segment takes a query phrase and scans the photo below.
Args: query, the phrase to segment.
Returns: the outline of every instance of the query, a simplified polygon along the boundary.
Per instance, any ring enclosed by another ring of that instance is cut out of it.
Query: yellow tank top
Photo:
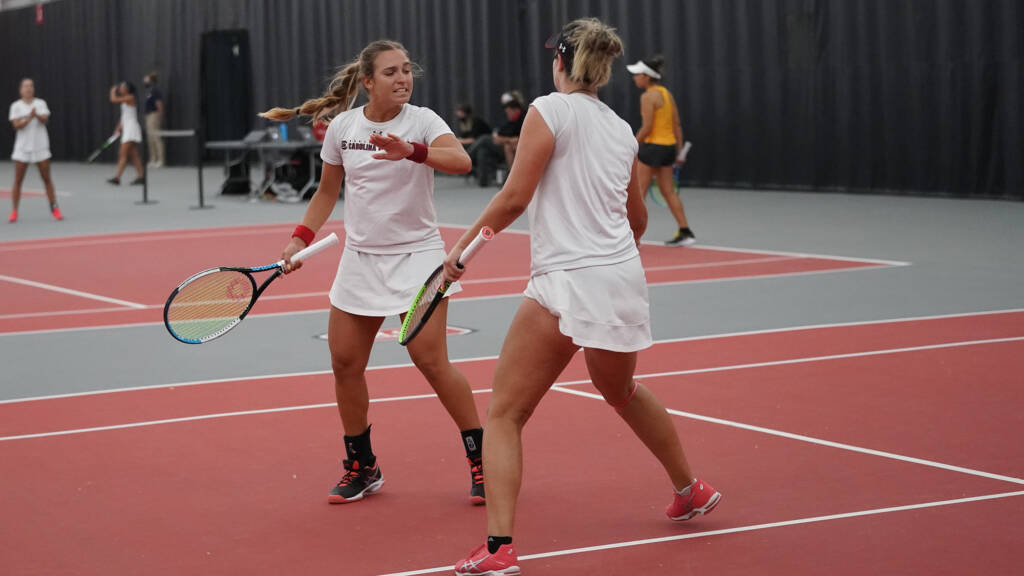
[[[646,139],[646,143],[661,145],[672,146],[676,144],[675,134],[673,128],[673,121],[675,114],[675,109],[673,100],[667,89],[661,85],[654,85],[647,90],[656,90],[660,92],[663,101],[663,105],[655,109],[652,130]]]

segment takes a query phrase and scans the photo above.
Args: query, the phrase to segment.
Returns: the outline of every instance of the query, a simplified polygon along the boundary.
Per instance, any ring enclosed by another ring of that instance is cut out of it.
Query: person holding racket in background
[[[309,244],[332,213],[343,178],[345,183],[344,219],[346,230],[345,246],[330,298],[329,340],[337,401],[345,436],[345,474],[329,494],[329,503],[352,502],[380,489],[384,479],[371,447],[368,391],[364,373],[377,332],[386,316],[404,313],[431,272],[444,261],[445,253],[433,205],[433,171],[464,174],[471,170],[470,159],[445,122],[431,109],[410,105],[415,67],[401,43],[382,39],[369,44],[332,79],[325,94],[294,109],[274,108],[261,116],[282,122],[299,115],[312,116],[314,123],[329,122],[321,155],[324,162],[320,184],[283,254],[284,261]],[[471,470],[471,501],[476,504],[485,502],[481,454],[483,432],[468,381],[448,360],[446,340],[447,300],[443,301],[408,350],[412,361],[433,388],[459,429]],[[360,87],[368,94],[368,104],[352,109]],[[454,284],[446,293],[455,294],[460,288]],[[301,266],[289,265],[286,273]]]
[[[119,150],[117,169],[115,176],[106,181],[111,184],[119,185],[121,176],[130,157],[137,174],[136,179],[132,181],[131,185],[138,185],[143,183],[144,175],[137,146],[142,142],[142,130],[137,116],[136,91],[134,85],[129,82],[122,82],[111,88],[109,98],[112,103],[120,104],[121,117],[115,132],[121,134],[121,144]]]
[[[446,280],[456,281],[464,271],[457,265],[463,251],[484,225],[499,233],[528,208],[531,233],[531,277],[507,335],[496,366],[483,455],[487,478],[487,541],[454,566],[457,575],[509,575],[521,573],[512,541],[517,500],[522,481],[522,430],[535,407],[581,346],[593,385],[663,465],[675,490],[666,514],[675,521],[712,511],[721,495],[692,473],[669,415],[655,396],[633,378],[638,351],[651,345],[647,287],[637,244],[645,229],[647,216],[637,173],[637,143],[628,124],[597,98],[597,89],[610,80],[612,61],[622,53],[622,42],[612,28],[593,18],[570,21],[546,46],[555,50],[552,72],[556,92],[535,99],[526,116],[516,160],[506,184],[476,222],[450,251],[444,263]]]
[[[36,163],[43,182],[53,218],[59,221],[63,219],[62,213],[58,207],[54,188],[50,175],[50,153],[48,133],[46,126],[50,116],[50,111],[45,101],[34,97],[34,81],[28,77],[21,81],[19,89],[20,99],[12,103],[9,109],[9,119],[16,133],[15,142],[11,157],[15,164],[15,178],[12,188],[12,210],[9,216],[9,223],[17,222],[22,185],[29,164]]]
[[[634,75],[633,79],[636,86],[644,90],[641,100],[642,126],[635,136],[639,146],[638,158],[640,162],[638,173],[640,188],[646,193],[651,183],[652,178],[656,180],[662,195],[678,225],[678,230],[674,237],[664,243],[670,246],[683,246],[695,243],[696,239],[688,224],[682,203],[675,191],[673,165],[683,163],[685,159],[683,148],[684,143],[678,111],[673,96],[661,83],[664,60],[659,54],[626,66],[627,70]]]

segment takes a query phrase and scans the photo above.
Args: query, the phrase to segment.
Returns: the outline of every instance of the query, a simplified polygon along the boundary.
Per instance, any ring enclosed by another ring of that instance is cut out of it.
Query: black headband
[[[571,74],[572,70],[574,55],[574,47],[568,41],[563,32],[559,33],[550,37],[545,44],[545,48],[554,49],[556,53],[562,55],[567,74]]]

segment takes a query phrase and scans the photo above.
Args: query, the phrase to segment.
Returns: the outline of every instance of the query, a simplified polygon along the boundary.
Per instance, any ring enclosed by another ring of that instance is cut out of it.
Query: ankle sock
[[[466,451],[467,458],[471,460],[479,460],[482,456],[482,444],[483,428],[474,428],[474,429],[461,430],[460,434]]]
[[[501,545],[509,545],[513,542],[511,537],[504,537],[488,536],[487,543],[488,553],[495,554],[498,550]]]
[[[364,432],[355,436],[344,435],[344,442],[346,451],[347,459],[357,461],[362,465],[371,466],[375,463],[376,459],[372,451],[370,439],[371,426],[368,426]]]

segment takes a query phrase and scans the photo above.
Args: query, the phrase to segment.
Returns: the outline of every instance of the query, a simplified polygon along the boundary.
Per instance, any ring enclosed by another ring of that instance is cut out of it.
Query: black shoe
[[[107,179],[106,182],[115,185],[120,185],[120,181],[118,177],[112,177],[114,178]]]
[[[482,459],[468,459],[470,465],[471,477],[471,481],[470,500],[472,504],[477,505],[485,504],[485,498],[484,481]]]
[[[695,236],[689,228],[680,228],[673,238],[665,242],[665,245],[670,246],[686,246],[694,244],[696,240]]]
[[[344,460],[343,465],[346,472],[342,479],[329,491],[328,502],[334,504],[348,503],[362,499],[365,495],[379,491],[384,482],[379,466],[375,463],[371,466],[363,466],[357,461]]]
[[[131,182],[131,185],[140,185],[144,184],[144,180],[145,181],[143,177],[139,177],[137,178]]]

